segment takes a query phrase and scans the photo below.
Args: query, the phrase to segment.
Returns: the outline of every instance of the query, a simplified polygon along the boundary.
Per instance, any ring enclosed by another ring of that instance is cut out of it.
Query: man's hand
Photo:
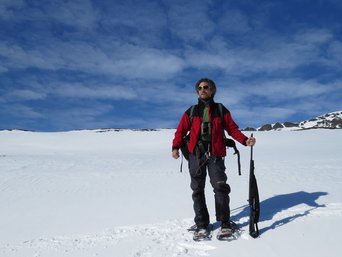
[[[178,149],[174,149],[172,152],[172,157],[176,159],[178,159],[180,157],[179,152],[179,150]]]
[[[246,145],[249,146],[254,146],[256,142],[256,139],[253,137],[249,137],[246,141]]]

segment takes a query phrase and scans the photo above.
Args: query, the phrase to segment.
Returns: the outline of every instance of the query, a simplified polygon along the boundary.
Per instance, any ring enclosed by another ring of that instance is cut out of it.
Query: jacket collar
[[[199,98],[198,99],[198,104],[199,106],[203,106],[203,107],[207,105],[210,105],[211,106],[215,103],[213,98],[212,97],[210,98],[209,99],[205,101]]]

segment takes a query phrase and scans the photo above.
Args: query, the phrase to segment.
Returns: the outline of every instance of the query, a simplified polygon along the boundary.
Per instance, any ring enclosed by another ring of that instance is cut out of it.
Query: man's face
[[[212,95],[212,89],[207,82],[201,82],[198,87],[197,89],[199,97],[201,98],[199,99],[205,100],[209,99]]]

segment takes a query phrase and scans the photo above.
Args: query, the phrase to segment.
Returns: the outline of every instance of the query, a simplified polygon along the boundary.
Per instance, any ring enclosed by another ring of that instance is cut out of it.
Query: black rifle
[[[260,206],[259,195],[256,178],[254,172],[255,166],[254,168],[253,151],[253,146],[251,146],[251,154],[250,167],[249,188],[249,198],[248,200],[250,208],[249,232],[249,233],[252,238],[257,238],[259,235],[258,223],[260,214]],[[253,134],[251,134],[251,137],[253,137]]]

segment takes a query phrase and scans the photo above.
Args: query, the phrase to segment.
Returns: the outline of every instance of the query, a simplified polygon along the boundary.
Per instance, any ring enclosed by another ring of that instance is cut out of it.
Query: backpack
[[[234,155],[237,154],[238,160],[238,170],[240,176],[241,174],[240,154],[236,146],[236,144],[234,140],[227,138],[226,137],[223,128],[222,131],[225,143],[227,148],[231,147],[232,148],[234,149]],[[182,154],[187,161],[189,160],[189,151],[187,146],[189,141],[190,135],[190,133],[187,134],[187,135],[183,137],[183,141],[181,146],[180,149],[182,153]],[[221,120],[221,124],[223,121],[223,104],[221,103],[217,103],[218,107],[219,115]],[[190,121],[191,126],[192,124],[194,110],[197,105],[192,105],[190,111],[190,117],[189,115]]]

